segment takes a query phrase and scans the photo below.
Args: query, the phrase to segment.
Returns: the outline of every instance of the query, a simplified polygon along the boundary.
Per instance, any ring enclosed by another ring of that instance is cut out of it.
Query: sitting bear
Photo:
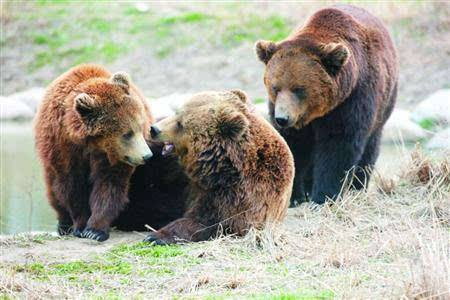
[[[264,81],[269,97],[269,113],[273,124],[287,141],[293,153],[296,166],[296,173],[291,205],[305,201],[308,197],[314,202],[320,204],[339,195],[347,171],[354,169],[351,185],[359,190],[368,184],[369,172],[373,168],[379,153],[379,145],[383,127],[392,112],[396,100],[397,92],[398,70],[396,52],[387,30],[379,20],[363,9],[347,5],[341,5],[320,10],[307,20],[305,24],[285,40],[277,43],[266,41],[259,41],[256,45],[257,56],[266,65]]]
[[[112,221],[117,217],[128,201],[128,187],[130,178],[136,166],[143,164],[152,157],[152,153],[146,142],[147,132],[153,119],[141,93],[131,82],[127,74],[120,72],[112,75],[102,67],[95,65],[80,65],[68,71],[51,83],[47,90],[36,117],[35,129],[36,149],[43,164],[48,198],[50,203],[57,213],[59,234],[63,235],[72,232],[75,236],[89,238],[99,241],[105,241],[109,236],[108,232]]]
[[[145,240],[159,244],[173,243],[178,240],[191,241],[199,241],[206,240],[215,235],[220,226],[226,233],[244,235],[250,227],[261,228],[266,222],[280,222],[284,218],[291,194],[294,175],[294,164],[292,155],[285,141],[267,121],[249,109],[246,95],[241,91],[229,92],[205,92],[192,96],[175,116],[169,117],[151,126],[152,139],[165,142],[164,152],[170,151],[173,147],[190,181],[189,193],[186,211],[182,217],[170,223],[156,232],[150,234]]]

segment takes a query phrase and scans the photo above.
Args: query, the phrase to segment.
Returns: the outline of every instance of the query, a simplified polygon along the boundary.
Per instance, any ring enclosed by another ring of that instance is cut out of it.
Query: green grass
[[[436,122],[432,119],[427,118],[420,121],[419,124],[423,129],[427,130],[431,130],[436,126]]]
[[[165,258],[174,257],[182,255],[186,255],[182,247],[178,245],[158,246],[151,246],[147,243],[141,242],[134,244],[124,244],[117,246],[110,250],[110,255],[119,257],[126,256],[133,256],[155,258]]]
[[[257,97],[258,98],[254,98],[253,103],[255,104],[259,104],[264,103],[267,101],[263,98]]]
[[[187,12],[179,15],[168,17],[163,17],[157,20],[158,21],[154,24],[157,26],[162,26],[178,24],[197,23],[216,18],[214,16],[208,15],[198,12]]]
[[[325,290],[320,292],[314,291],[300,291],[292,293],[286,293],[282,292],[269,295],[258,295],[250,298],[250,299],[261,300],[317,300],[334,299],[334,295],[332,291]]]
[[[175,269],[181,265],[171,259],[179,256],[183,256],[182,264],[188,267],[199,263],[199,259],[188,255],[181,246],[177,245],[165,246],[150,246],[145,243],[138,243],[134,244],[123,244],[114,247],[104,255],[100,257],[96,257],[90,261],[84,261],[80,260],[64,263],[55,263],[44,265],[43,263],[37,262],[31,264],[19,265],[15,267],[15,272],[25,272],[41,280],[48,280],[51,276],[63,277],[74,281],[78,280],[80,275],[87,274],[107,274],[130,275],[134,272],[140,276],[148,276],[149,274],[163,276],[174,275]],[[137,257],[141,262],[138,267],[132,263]]]
[[[262,17],[258,15],[247,15],[243,20],[239,19],[233,20],[237,22],[226,26],[225,31],[222,38],[225,45],[230,46],[234,46],[237,44],[244,42],[254,42],[259,39],[278,41],[285,38],[292,29],[284,18],[274,15],[267,17]]]
[[[173,53],[191,45],[202,47],[209,45],[215,47],[233,47],[242,43],[252,43],[259,39],[280,40],[287,36],[292,26],[282,17],[275,15],[264,17],[254,14],[243,16],[235,13],[236,5],[224,5],[223,9],[211,14],[195,11],[183,11],[170,16],[160,15],[158,11],[141,12],[131,5],[105,5],[99,2],[48,1],[40,0],[36,4],[14,9],[14,17],[31,25],[24,27],[23,38],[32,41],[33,45],[30,51],[35,54],[28,66],[29,71],[35,71],[48,65],[63,70],[76,64],[89,62],[110,63],[140,46],[148,45],[149,53],[162,60]],[[12,40],[1,40],[2,45],[8,44]],[[35,26],[38,21],[40,26]]]

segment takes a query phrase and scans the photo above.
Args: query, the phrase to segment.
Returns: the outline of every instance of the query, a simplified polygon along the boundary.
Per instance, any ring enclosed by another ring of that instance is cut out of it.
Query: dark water
[[[29,231],[54,231],[56,226],[55,214],[46,199],[42,170],[41,166],[36,156],[34,145],[32,123],[12,123],[1,123],[1,146],[0,150],[1,160],[1,177],[0,182],[1,186],[0,227],[0,234],[10,234]],[[405,148],[404,146],[384,145],[378,162],[378,168],[382,171],[389,173],[399,169],[404,162],[407,153],[411,147]]]

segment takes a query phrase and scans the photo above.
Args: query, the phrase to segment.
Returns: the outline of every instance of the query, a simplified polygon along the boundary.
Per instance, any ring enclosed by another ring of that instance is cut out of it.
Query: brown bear
[[[153,119],[141,93],[131,82],[127,74],[120,72],[112,75],[105,69],[96,65],[80,65],[70,70],[59,77],[49,86],[36,116],[35,127],[36,148],[43,165],[49,202],[57,212],[59,234],[67,234],[73,231],[74,236],[90,238],[99,241],[107,240],[111,223],[119,214],[128,201],[128,187],[130,178],[136,166],[144,163],[153,156],[146,142],[147,132]]]
[[[363,9],[348,5],[339,5],[320,10],[308,19],[305,24],[286,39],[280,42],[259,41],[256,45],[256,53],[260,60],[266,64],[264,81],[269,97],[269,113],[273,124],[287,141],[294,155],[296,166],[296,173],[291,205],[304,201],[308,198],[320,204],[339,195],[347,171],[354,170],[354,175],[349,183],[359,190],[367,185],[370,172],[378,157],[380,140],[383,126],[393,110],[397,94],[398,66],[395,48],[388,32],[381,21]]]
[[[150,235],[144,240],[158,244],[173,243],[179,240],[188,241],[200,241],[208,239],[216,234],[219,227],[226,233],[244,235],[250,227],[261,227],[268,222],[278,222],[282,221],[287,209],[291,194],[294,175],[294,164],[292,155],[285,141],[265,119],[249,109],[246,95],[241,91],[229,92],[205,92],[197,94],[188,100],[177,114],[152,125],[151,134],[154,140],[158,139],[166,143],[164,151],[174,149],[190,181],[189,194],[185,215]]]

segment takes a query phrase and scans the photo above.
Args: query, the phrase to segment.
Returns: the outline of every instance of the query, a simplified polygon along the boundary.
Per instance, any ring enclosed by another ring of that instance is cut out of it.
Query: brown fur
[[[132,144],[134,140],[143,141],[153,119],[141,93],[129,80],[126,74],[120,73],[112,75],[102,67],[94,65],[81,65],[70,70],[59,77],[49,86],[36,117],[35,130],[36,148],[44,168],[48,199],[58,215],[60,233],[65,234],[73,224],[74,233],[78,235],[87,227],[96,230],[107,232],[112,221],[128,201],[128,183],[135,166],[141,162],[132,156],[142,153],[130,153],[135,149],[122,140],[127,133],[134,132],[130,138]]]
[[[260,227],[269,222],[279,222],[283,220],[291,193],[294,171],[293,158],[286,143],[276,131],[262,118],[248,109],[246,96],[241,90],[223,93],[213,92],[200,93],[192,97],[177,115],[156,123],[154,127],[161,131],[158,136],[161,140],[173,142],[177,154],[191,182],[191,192],[188,208],[183,217],[171,223],[149,237],[146,241],[156,241],[170,243],[177,239],[196,241],[208,239],[216,233],[219,226],[222,226],[226,233],[244,235],[251,226]]]

